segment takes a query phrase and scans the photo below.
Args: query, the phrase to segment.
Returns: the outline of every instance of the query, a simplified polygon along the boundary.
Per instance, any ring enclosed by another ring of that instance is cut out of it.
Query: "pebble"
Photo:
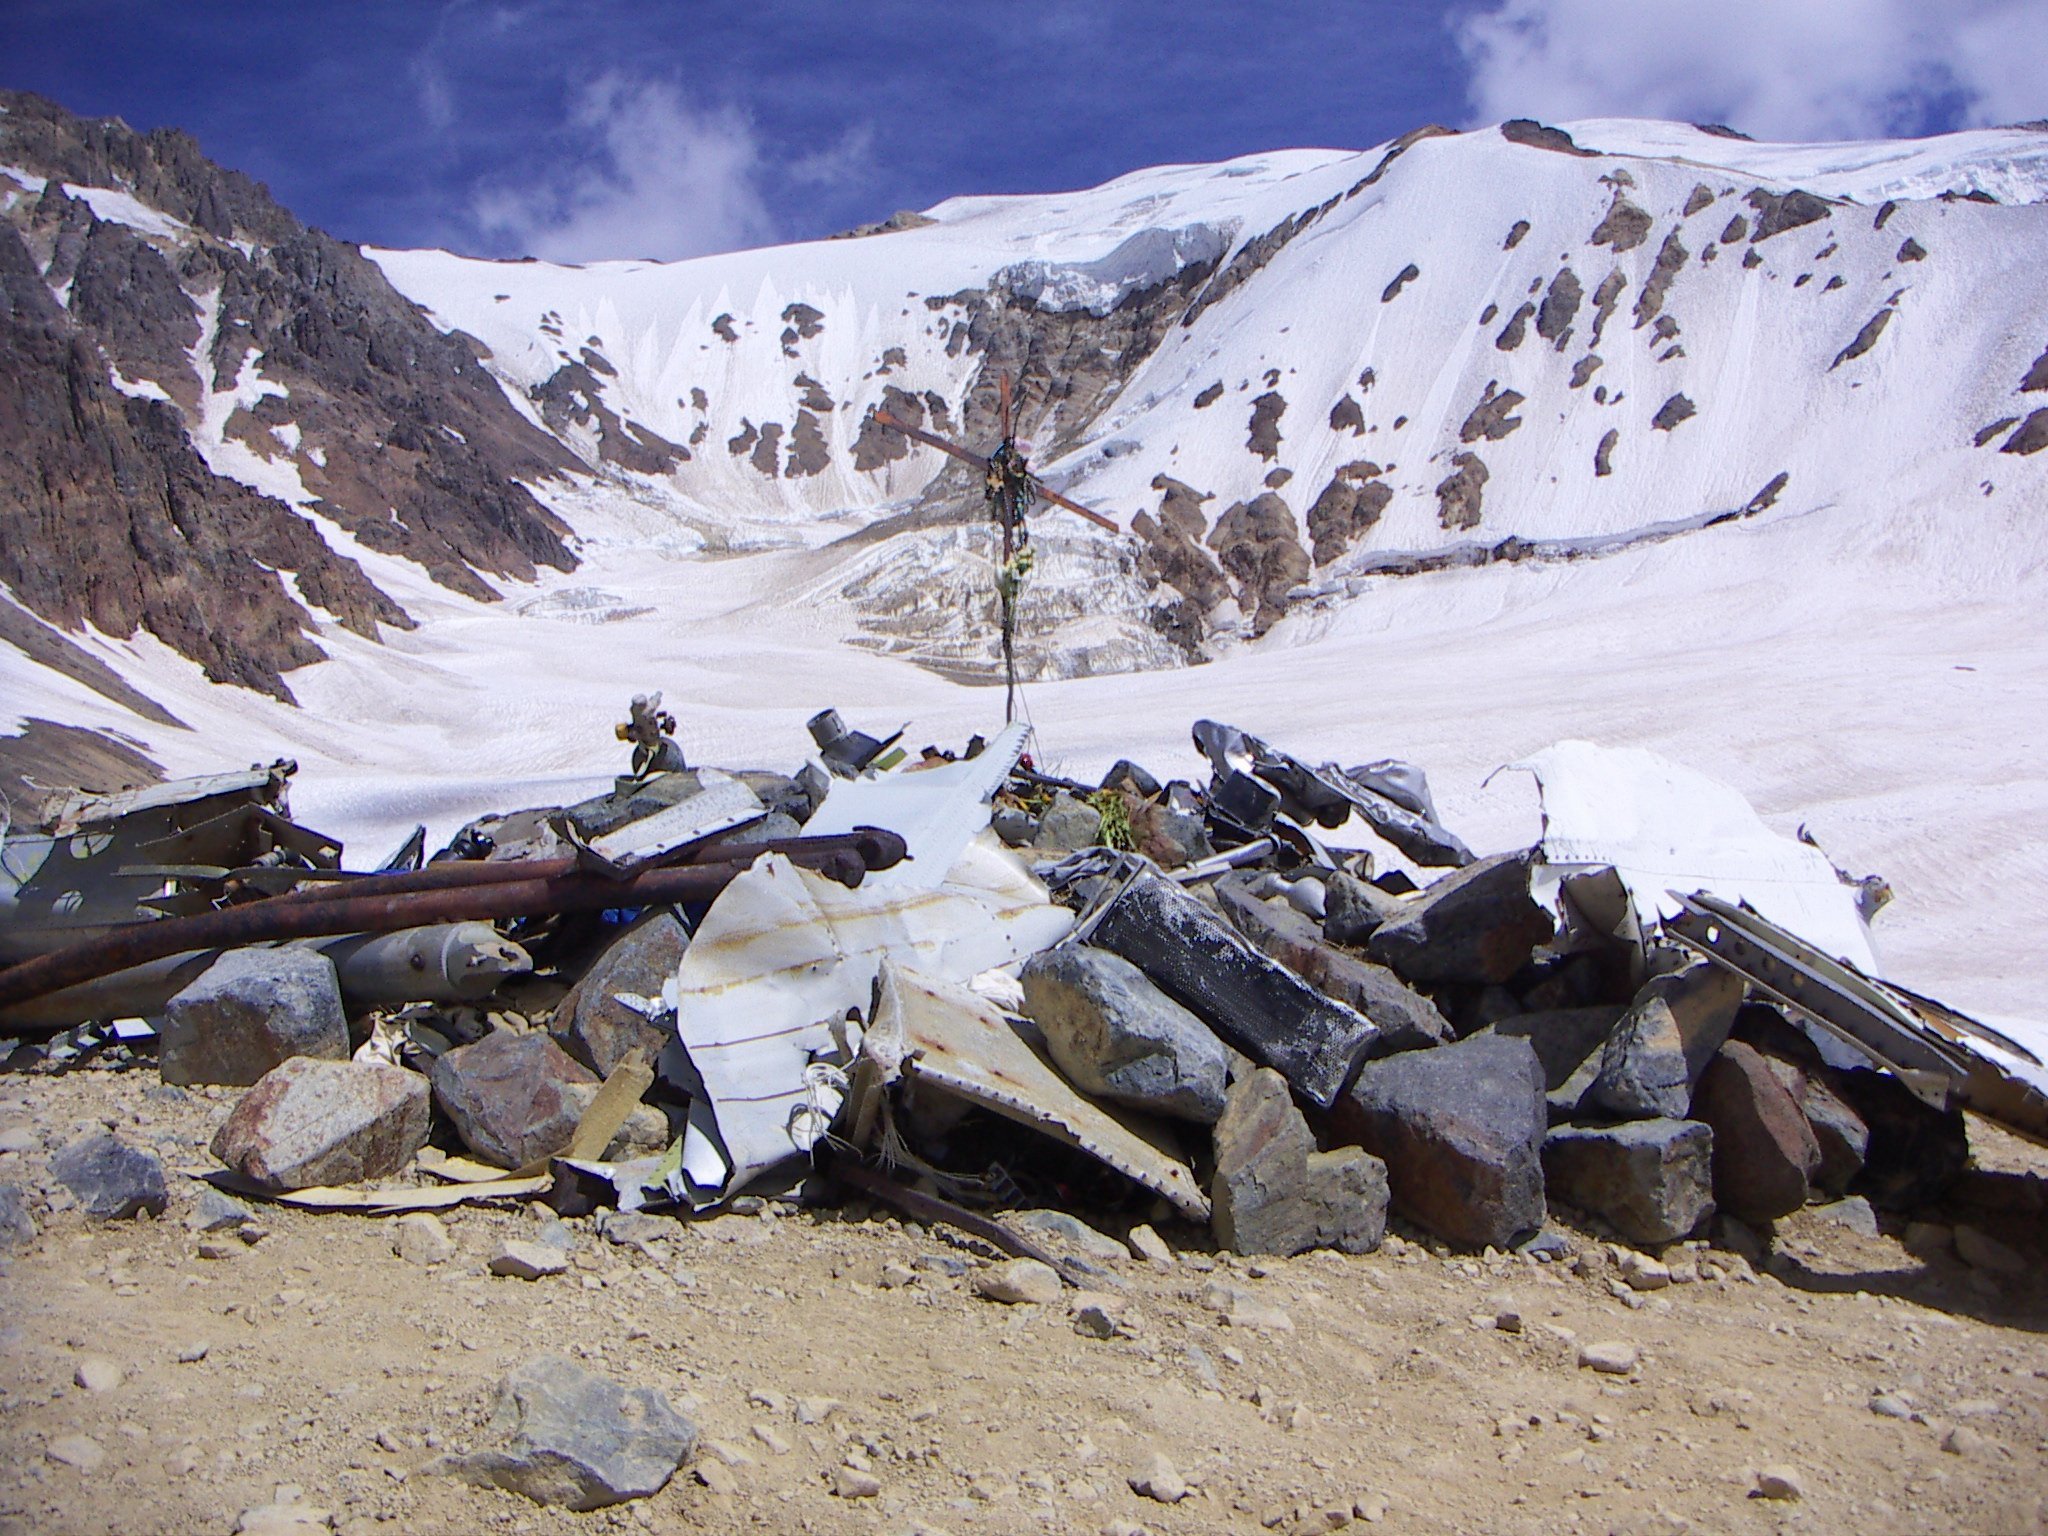
[[[1139,1224],[1131,1229],[1128,1239],[1130,1250],[1136,1258],[1158,1265],[1171,1265],[1173,1261],[1173,1252],[1150,1224]]]
[[[1277,1305],[1246,1295],[1239,1294],[1224,1315],[1225,1324],[1234,1329],[1248,1329],[1264,1332],[1294,1332],[1294,1323],[1289,1313]]]
[[[563,1272],[567,1267],[567,1258],[560,1249],[548,1244],[514,1239],[506,1242],[489,1262],[489,1270],[493,1275],[513,1277],[531,1281],[545,1276]]]
[[[88,1356],[79,1361],[74,1371],[74,1383],[88,1393],[98,1394],[111,1391],[121,1385],[125,1377],[119,1366],[104,1357]]]
[[[1635,1345],[1622,1341],[1598,1341],[1582,1345],[1578,1350],[1577,1363],[1600,1374],[1627,1375],[1636,1370],[1639,1360],[1639,1351]]]
[[[738,1480],[726,1466],[716,1460],[698,1464],[694,1470],[698,1481],[713,1493],[728,1496],[736,1495],[739,1490]]]
[[[1121,1306],[1111,1299],[1091,1296],[1084,1300],[1078,1298],[1072,1312],[1073,1325],[1076,1332],[1084,1336],[1102,1340],[1128,1336],[1129,1331],[1120,1318]]]
[[[1780,1501],[1797,1501],[1803,1498],[1803,1485],[1799,1473],[1793,1468],[1782,1464],[1758,1469],[1755,1481],[1755,1496],[1762,1499]]]
[[[846,1404],[841,1400],[826,1396],[798,1397],[795,1407],[796,1421],[802,1425],[812,1425],[823,1424],[834,1415],[846,1412]]]
[[[245,1250],[247,1245],[232,1239],[202,1239],[197,1246],[198,1257],[205,1260],[216,1261],[232,1259]]]
[[[254,1219],[254,1213],[249,1207],[211,1186],[202,1186],[191,1210],[185,1219],[186,1229],[199,1233],[213,1233],[238,1228]]]
[[[788,1454],[792,1448],[789,1441],[769,1425],[761,1423],[751,1425],[751,1433],[772,1453],[778,1456]]]
[[[1126,1480],[1134,1492],[1162,1503],[1174,1503],[1186,1497],[1189,1491],[1184,1480],[1164,1453],[1154,1451]]]
[[[1941,1449],[1947,1453],[1974,1460],[1990,1460],[1994,1453],[1993,1442],[1977,1431],[1965,1425],[1958,1425],[1951,1428],[1944,1436],[1941,1442]]]
[[[1872,1397],[1868,1405],[1871,1412],[1881,1417],[1902,1420],[1911,1420],[1915,1411],[1909,1402],[1899,1395],[1881,1393]]]
[[[175,1355],[177,1363],[186,1364],[198,1363],[206,1358],[209,1352],[209,1344],[203,1341],[195,1341],[180,1348]]]
[[[1051,1209],[1040,1209],[1011,1214],[1008,1222],[1029,1232],[1042,1232],[1052,1236],[1091,1258],[1111,1262],[1128,1259],[1130,1251],[1125,1244],[1110,1237],[1065,1212]]]
[[[31,1129],[19,1124],[12,1124],[0,1130],[0,1153],[24,1153],[40,1149],[41,1143]]]
[[[919,1277],[915,1271],[899,1263],[892,1262],[884,1265],[878,1282],[883,1289],[893,1289],[913,1284]]]
[[[1384,1494],[1370,1494],[1354,1501],[1354,1512],[1359,1519],[1367,1523],[1379,1523],[1385,1519],[1389,1508],[1389,1501]]]
[[[975,1275],[972,1286],[976,1294],[986,1299],[1006,1304],[1051,1304],[1060,1298],[1062,1284],[1056,1271],[1039,1260],[1019,1258],[990,1266]]]
[[[392,1250],[398,1257],[410,1263],[424,1267],[444,1263],[454,1256],[456,1249],[453,1240],[438,1217],[429,1212],[415,1212],[400,1217],[393,1225]]]
[[[848,1466],[841,1466],[833,1472],[833,1493],[843,1499],[854,1499],[873,1498],[880,1494],[882,1486],[880,1480],[871,1472]]]
[[[311,1536],[315,1533],[330,1531],[333,1527],[332,1512],[291,1501],[278,1501],[242,1511],[234,1528],[235,1536]]]
[[[87,1435],[75,1434],[56,1438],[49,1442],[45,1452],[50,1459],[89,1474],[97,1471],[105,1462],[107,1453],[97,1441]]]

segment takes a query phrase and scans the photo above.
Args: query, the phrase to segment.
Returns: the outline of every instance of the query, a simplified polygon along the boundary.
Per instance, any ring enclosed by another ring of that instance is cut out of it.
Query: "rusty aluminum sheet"
[[[1188,1166],[1140,1131],[1134,1118],[1117,1116],[1085,1097],[1043,1060],[987,1001],[969,989],[884,960],[874,1024],[863,1041],[863,1054],[872,1061],[881,1084],[905,1076],[974,1102],[1084,1152],[1167,1199],[1192,1221],[1207,1222],[1211,1208]]]

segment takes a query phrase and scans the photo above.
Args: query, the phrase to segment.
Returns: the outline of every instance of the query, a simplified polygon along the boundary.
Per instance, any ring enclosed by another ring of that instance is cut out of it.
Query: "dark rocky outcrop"
[[[1338,400],[1329,413],[1328,424],[1333,432],[1349,430],[1355,435],[1362,434],[1365,426],[1362,408],[1357,400],[1348,392]]]
[[[1831,371],[1866,354],[1872,349],[1887,327],[1895,312],[1892,308],[1886,307],[1875,313],[1863,326],[1858,333],[1836,356],[1830,366]]]
[[[1650,214],[1626,198],[1621,188],[1617,185],[1609,208],[1589,238],[1591,245],[1609,245],[1618,254],[1639,246],[1646,240],[1654,222]]]
[[[1275,391],[1270,390],[1254,399],[1248,425],[1247,447],[1252,453],[1269,460],[1276,458],[1281,438],[1279,423],[1287,408],[1287,401]]]
[[[1301,547],[1293,513],[1278,495],[1269,491],[1248,502],[1235,503],[1219,520],[1207,539],[1224,569],[1239,582],[1239,604],[1251,620],[1254,635],[1265,633],[1288,609],[1291,590],[1311,575],[1309,554]]]
[[[1686,395],[1679,393],[1669,397],[1652,417],[1651,425],[1654,429],[1668,432],[1697,413],[1697,407]]]
[[[1669,288],[1690,254],[1677,233],[1674,229],[1665,238],[1634,308],[1634,325],[1639,329],[1659,316]]]
[[[1480,525],[1484,488],[1490,473],[1475,453],[1458,453],[1452,458],[1453,471],[1434,488],[1438,499],[1440,526],[1447,530],[1471,529]]]
[[[1744,200],[1757,212],[1757,223],[1751,243],[1759,243],[1789,230],[1807,225],[1829,216],[1832,206],[1827,200],[1800,189],[1778,195],[1757,187]]]
[[[1620,295],[1627,284],[1627,276],[1618,267],[1611,270],[1596,288],[1593,296],[1595,312],[1588,343],[1592,347],[1598,346],[1607,323],[1618,305]]]
[[[1518,219],[1511,227],[1504,241],[1503,250],[1514,250],[1530,231],[1531,225],[1527,219]]]
[[[1495,344],[1498,350],[1511,352],[1519,348],[1526,336],[1528,322],[1535,311],[1534,304],[1525,302],[1516,311],[1496,338]]]
[[[1132,533],[1144,543],[1139,568],[1151,579],[1165,583],[1206,613],[1230,595],[1228,579],[1204,548],[1209,526],[1202,508],[1213,497],[1162,474],[1153,479],[1152,488],[1163,493],[1158,517],[1142,511],[1133,518]]]
[[[1484,388],[1481,398],[1460,427],[1460,442],[1469,443],[1482,439],[1495,442],[1506,437],[1522,425],[1522,418],[1509,414],[1527,398],[1521,392],[1511,389],[1496,393],[1497,381],[1489,380]]]
[[[1567,267],[1560,270],[1549,285],[1536,315],[1536,328],[1539,336],[1554,343],[1559,352],[1564,351],[1569,342],[1572,324],[1582,301],[1583,291],[1579,278]]]
[[[1420,275],[1419,267],[1411,261],[1386,286],[1381,295],[1381,303],[1388,303],[1400,294],[1405,285]]]
[[[2048,447],[2048,409],[2040,409],[2032,412],[2013,435],[2002,446],[2000,451],[2007,454],[2030,455]]]
[[[1517,144],[1577,156],[1594,157],[1599,152],[1579,147],[1568,132],[1530,119],[1510,119],[1502,124],[1500,130],[1502,137]]]
[[[1376,525],[1392,498],[1392,488],[1380,477],[1384,472],[1375,462],[1362,460],[1340,466],[1310,508],[1306,521],[1316,566],[1326,565],[1342,554]]]

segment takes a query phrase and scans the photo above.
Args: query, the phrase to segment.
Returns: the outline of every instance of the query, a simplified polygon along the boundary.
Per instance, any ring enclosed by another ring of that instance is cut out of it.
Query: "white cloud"
[[[657,81],[636,81],[614,70],[595,79],[577,94],[569,124],[587,137],[588,153],[572,163],[539,164],[518,184],[499,182],[474,195],[470,211],[479,227],[527,254],[564,262],[637,257],[676,259],[764,243],[776,234],[759,185],[764,161],[751,121],[732,107],[699,108],[675,85]]]
[[[1526,116],[1552,121],[1591,116],[1633,116],[1727,123],[1761,139],[1856,139],[1920,131],[1935,123],[1997,124],[2048,115],[2042,60],[2048,60],[2048,7],[2039,0],[1507,0],[1456,25],[1457,40],[1473,72],[1468,93],[1476,122]]]

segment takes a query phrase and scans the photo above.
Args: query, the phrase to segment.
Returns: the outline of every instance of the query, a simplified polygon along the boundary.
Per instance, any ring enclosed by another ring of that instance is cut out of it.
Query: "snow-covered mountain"
[[[1613,120],[1418,133],[1362,153],[1309,149],[1144,171],[1068,195],[957,199],[847,238],[667,264],[486,262],[433,251],[357,251],[299,223],[179,135],[139,135],[13,95],[0,100],[0,529],[0,729],[84,727],[181,772],[288,750],[306,763],[300,810],[360,830],[543,795],[615,769],[608,725],[630,692],[664,687],[694,756],[790,763],[817,706],[942,739],[987,724],[995,656],[990,528],[966,473],[875,422],[882,407],[979,446],[993,442],[997,376],[1014,375],[1037,471],[1131,531],[1112,537],[1059,510],[1039,513],[1022,628],[1042,753],[1082,771],[1130,750],[1181,772],[1187,720],[1216,713],[1312,755],[1410,754],[1439,776],[1439,804],[1476,847],[1527,835],[1530,801],[1481,784],[1494,766],[1564,734],[1652,745],[1741,784],[1771,816],[1810,818],[1838,857],[1893,879],[1909,980],[1953,981],[1966,922],[2021,948],[2048,910],[2039,825],[2048,659],[2039,621],[2048,536],[2048,132],[2029,126],[1902,143],[1770,146],[1680,125]],[[2004,1007],[2048,973],[2044,960],[1988,982]],[[1986,918],[1982,884],[2023,893]]]

